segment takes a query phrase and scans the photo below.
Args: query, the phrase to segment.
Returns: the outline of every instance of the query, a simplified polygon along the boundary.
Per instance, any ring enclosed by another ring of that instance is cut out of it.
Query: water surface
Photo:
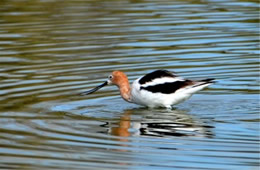
[[[119,1],[114,0],[110,1],[82,0],[61,2],[57,0],[35,1],[1,0],[0,5],[0,163],[0,169],[171,169],[257,169],[259,165],[259,18],[259,1],[232,0],[218,1],[211,0],[201,1],[188,0],[182,1],[125,0]],[[187,78],[195,79],[216,77],[217,83],[195,95],[189,100],[177,106],[172,110],[158,109],[149,109],[128,103],[121,99],[116,87],[107,87],[89,96],[79,96],[80,93],[102,83],[112,70],[123,70],[131,81],[156,69],[167,69]]]

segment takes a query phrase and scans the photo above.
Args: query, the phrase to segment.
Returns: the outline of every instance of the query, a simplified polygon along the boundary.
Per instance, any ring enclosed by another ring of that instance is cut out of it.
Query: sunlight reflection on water
[[[21,169],[100,169],[157,169],[161,168],[192,169],[250,169],[259,167],[259,48],[258,1],[252,1],[168,1],[126,1],[70,1],[62,2],[54,0],[48,1],[27,1],[8,0],[0,2],[0,67],[0,110],[0,145],[0,167],[4,169],[16,168]],[[104,81],[113,69],[125,71],[131,81],[156,69],[166,69],[177,72],[181,76],[193,79],[213,77],[217,79],[217,83],[171,110],[143,108],[123,101],[115,87],[107,87],[89,96],[79,96],[80,93],[97,85]]]

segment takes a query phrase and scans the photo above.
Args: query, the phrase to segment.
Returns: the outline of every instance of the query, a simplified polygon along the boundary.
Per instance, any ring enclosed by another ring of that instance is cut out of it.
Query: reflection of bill
[[[115,136],[123,137],[136,136],[142,135],[143,136],[169,137],[171,136],[174,137],[188,136],[201,137],[205,137],[210,138],[214,135],[212,131],[213,126],[208,125],[201,120],[197,119],[186,113],[186,111],[178,110],[164,111],[166,110],[158,110],[136,109],[131,110],[126,110],[124,114],[123,114],[118,122],[111,122],[106,125],[109,126],[109,133]],[[131,117],[139,117],[139,120],[135,118],[131,120]],[[120,138],[121,141],[128,140],[125,138]]]

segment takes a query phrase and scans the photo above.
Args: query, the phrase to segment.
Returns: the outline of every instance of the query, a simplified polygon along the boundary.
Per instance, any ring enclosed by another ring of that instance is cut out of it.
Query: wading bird
[[[139,78],[133,82],[132,86],[130,86],[127,76],[123,72],[119,71],[113,71],[111,75],[109,75],[107,81],[91,90],[82,93],[83,95],[87,95],[93,93],[103,87],[110,84],[115,85],[118,87],[122,98],[128,102],[153,108],[156,107],[161,107],[172,108],[172,106],[188,99],[195,93],[203,89],[213,83],[214,83],[213,79],[205,79],[197,81],[188,80],[178,76],[174,73],[170,72],[166,70],[157,70],[144,76]]]

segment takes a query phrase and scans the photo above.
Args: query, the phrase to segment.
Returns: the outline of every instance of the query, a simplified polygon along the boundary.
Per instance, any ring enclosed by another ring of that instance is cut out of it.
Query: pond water
[[[57,0],[0,0],[0,169],[7,169],[173,169],[258,169],[259,165],[259,25],[259,3],[255,0],[188,0],[178,1],[164,0],[160,1],[150,0],[114,0],[108,1],[92,0],[61,1]],[[106,80],[112,70],[123,70],[131,81],[156,69],[167,69],[189,79],[214,78],[218,81],[209,88],[200,92],[187,101],[176,106],[173,110],[157,109],[149,109],[128,103],[121,99],[117,87],[109,86],[89,96],[81,96],[80,93],[90,89]]]

